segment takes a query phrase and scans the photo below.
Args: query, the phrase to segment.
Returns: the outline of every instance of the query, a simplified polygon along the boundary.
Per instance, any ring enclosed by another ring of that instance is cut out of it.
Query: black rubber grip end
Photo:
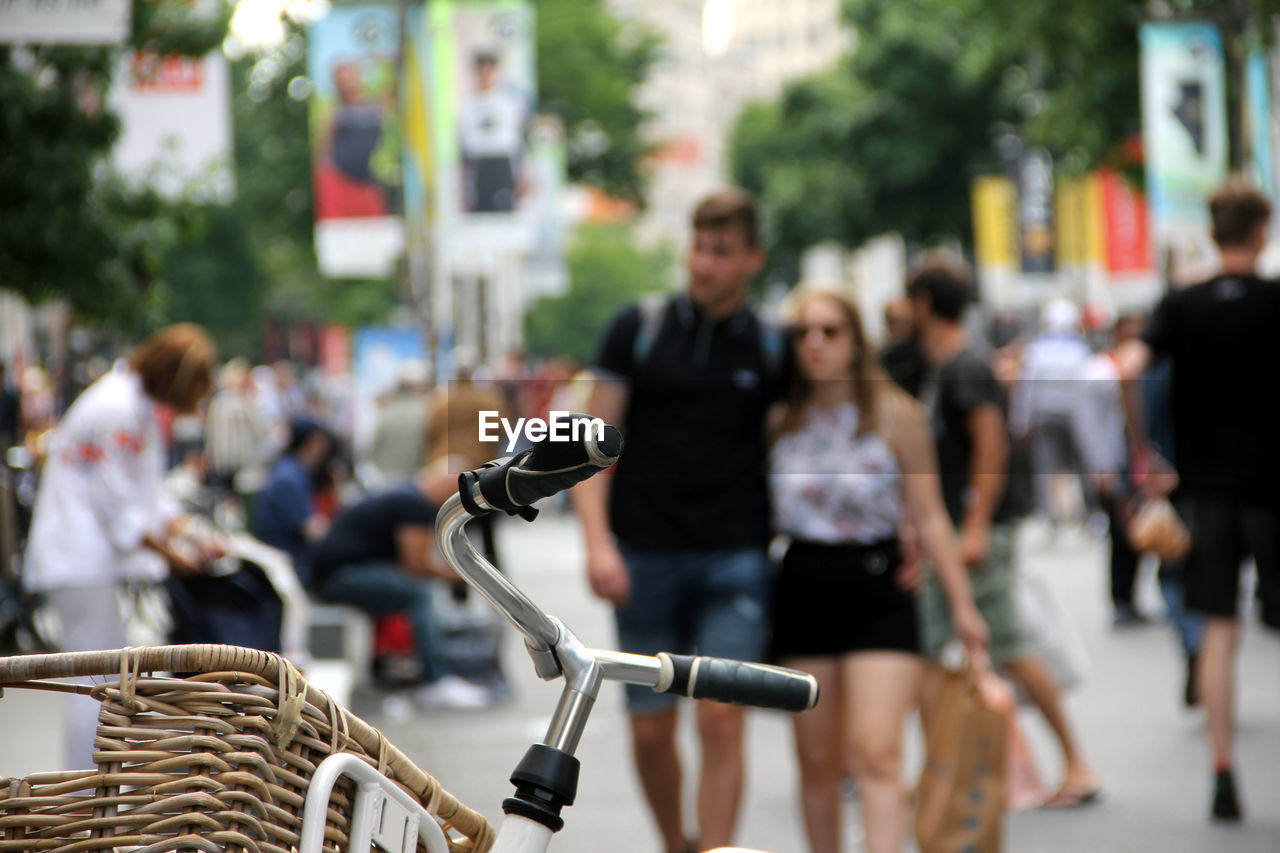
[[[523,453],[494,467],[486,466],[478,471],[478,487],[486,502],[496,509],[513,512],[571,487],[615,463],[622,452],[622,436],[616,428],[586,415],[574,414],[555,420],[548,436]]]
[[[812,675],[794,670],[760,664],[709,657],[665,654],[672,664],[671,684],[662,692],[675,693],[697,699],[705,699],[733,704],[790,711],[803,711],[813,707],[818,699],[818,683]]]

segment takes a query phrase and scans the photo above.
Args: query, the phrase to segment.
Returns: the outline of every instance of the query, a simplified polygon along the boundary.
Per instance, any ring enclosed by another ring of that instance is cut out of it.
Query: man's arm
[[[1130,457],[1132,474],[1135,482],[1143,487],[1148,493],[1166,494],[1176,488],[1178,480],[1176,473],[1168,462],[1149,449],[1145,407],[1142,392],[1142,377],[1154,358],[1154,351],[1144,340],[1132,339],[1121,345],[1116,354],[1120,376],[1126,427],[1131,449]]]
[[[962,547],[965,564],[971,568],[981,565],[987,558],[989,527],[1005,489],[1008,458],[1008,444],[1004,414],[996,403],[984,403],[970,410],[967,420],[972,449],[965,512],[961,527]]]
[[[608,517],[609,477],[603,474],[578,483],[570,492],[571,503],[580,520],[586,545],[588,578],[593,591],[597,596],[618,604],[624,603],[629,594],[629,577],[624,563],[616,548]],[[588,402],[588,413],[616,426],[621,424],[629,396],[629,388],[624,381],[597,377]]]

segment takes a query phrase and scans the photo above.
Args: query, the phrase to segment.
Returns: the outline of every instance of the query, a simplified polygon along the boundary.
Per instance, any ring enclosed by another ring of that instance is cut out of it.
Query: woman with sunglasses
[[[790,396],[770,414],[770,482],[776,530],[791,539],[776,581],[773,656],[781,664],[810,672],[820,680],[823,698],[816,709],[794,717],[804,819],[812,853],[836,853],[840,848],[841,782],[851,770],[859,790],[867,852],[890,853],[904,849],[908,811],[901,780],[901,744],[905,719],[917,703],[926,665],[920,656],[914,595],[903,573],[899,529],[909,526],[946,590],[958,636],[973,655],[983,655],[988,630],[972,601],[958,546],[942,502],[931,434],[920,406],[884,376],[871,353],[854,300],[839,288],[807,286],[796,291],[790,309],[793,354]]]

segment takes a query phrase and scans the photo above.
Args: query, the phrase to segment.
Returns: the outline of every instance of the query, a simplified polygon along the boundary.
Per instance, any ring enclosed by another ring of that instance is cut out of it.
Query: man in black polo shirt
[[[1209,281],[1169,293],[1156,309],[1142,339],[1127,342],[1117,353],[1123,379],[1136,380],[1155,356],[1169,355],[1172,368],[1172,416],[1180,501],[1193,541],[1184,566],[1185,606],[1206,616],[1197,674],[1199,697],[1204,707],[1215,767],[1212,818],[1239,821],[1241,813],[1233,772],[1234,732],[1234,660],[1239,644],[1239,580],[1241,563],[1247,555],[1255,558],[1264,623],[1280,628],[1280,444],[1275,435],[1280,406],[1267,378],[1276,362],[1276,331],[1280,326],[1280,285],[1257,277],[1256,263],[1266,243],[1270,205],[1251,185],[1234,179],[1209,197],[1213,238],[1221,252],[1220,272]],[[1131,429],[1140,424],[1130,405]]]
[[[591,413],[622,426],[627,447],[611,481],[603,476],[576,486],[572,498],[585,530],[588,578],[595,594],[615,604],[620,647],[631,653],[690,652],[755,661],[763,655],[770,578],[766,558],[769,524],[765,474],[764,415],[778,388],[772,337],[747,305],[748,285],[763,263],[754,202],[741,190],[726,190],[706,198],[693,213],[693,243],[687,255],[688,290],[661,303],[623,308],[606,330],[596,363],[598,381],[592,395]],[[644,688],[627,687],[636,768],[668,853],[715,848],[731,843],[742,793],[744,710],[728,705],[700,701],[697,711],[702,754],[696,843],[686,839],[681,806],[681,766],[676,746],[676,699]]]

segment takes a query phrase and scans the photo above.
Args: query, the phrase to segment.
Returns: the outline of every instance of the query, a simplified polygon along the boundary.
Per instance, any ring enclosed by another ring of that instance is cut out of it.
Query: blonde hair
[[[792,291],[784,307],[784,315],[789,326],[793,324],[805,306],[818,299],[827,299],[839,307],[854,339],[854,352],[851,366],[851,395],[859,414],[856,435],[864,435],[875,431],[879,423],[881,392],[889,381],[872,350],[861,319],[861,313],[849,289],[835,282],[803,282]],[[812,384],[801,372],[796,359],[791,359],[790,391],[786,400],[780,426],[780,434],[794,432],[803,426],[806,407],[812,396]]]
[[[134,349],[128,357],[128,365],[141,379],[144,392],[154,400],[171,406],[181,413],[192,413],[212,388],[216,353],[213,343],[204,329],[196,324],[182,323],[165,327],[154,333]]]

